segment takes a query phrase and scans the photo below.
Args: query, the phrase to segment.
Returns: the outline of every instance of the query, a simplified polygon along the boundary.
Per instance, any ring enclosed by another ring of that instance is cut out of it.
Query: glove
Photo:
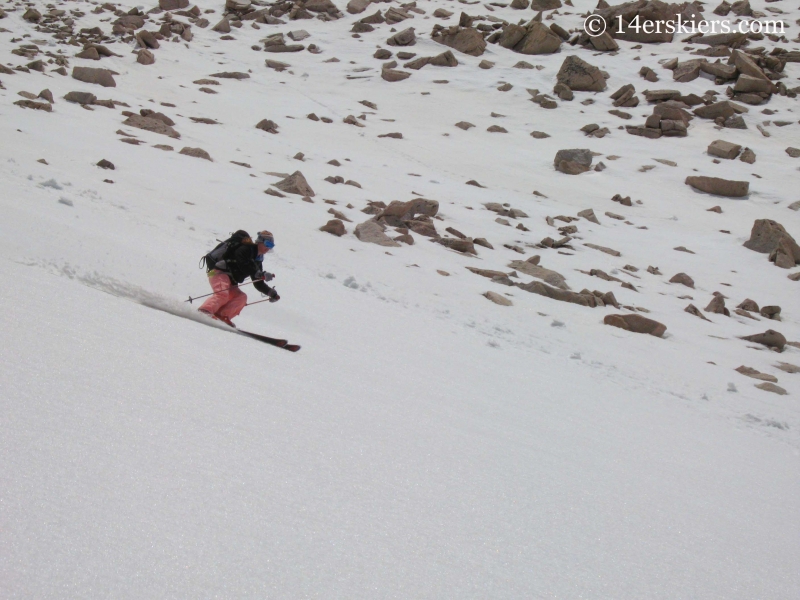
[[[274,288],[270,288],[270,289],[267,295],[270,299],[269,302],[272,303],[276,302],[281,299],[277,292]]]
[[[258,271],[252,278],[253,281],[262,280],[266,282],[271,281],[275,277],[274,274],[262,271]]]

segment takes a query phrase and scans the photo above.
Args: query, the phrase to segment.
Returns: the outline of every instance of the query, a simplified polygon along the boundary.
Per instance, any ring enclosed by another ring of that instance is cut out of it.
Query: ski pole
[[[244,306],[249,306],[257,304],[264,302],[267,302],[272,300],[272,298],[267,298],[261,300],[249,303],[248,303]]]
[[[184,301],[191,303],[195,300],[199,299],[222,292],[227,291],[235,287],[240,287],[236,285],[232,285],[224,290],[217,291],[200,296],[194,297],[189,296],[188,300]],[[249,282],[240,284],[240,286],[248,285],[255,282],[251,281]]]

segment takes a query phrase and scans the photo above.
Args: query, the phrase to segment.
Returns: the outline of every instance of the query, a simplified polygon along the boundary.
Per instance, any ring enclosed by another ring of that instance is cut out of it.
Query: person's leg
[[[207,299],[198,310],[214,315],[231,299],[231,292],[238,291],[238,287],[233,287],[230,278],[224,273],[218,273],[208,278],[212,289],[215,293]]]
[[[217,315],[222,318],[232,319],[240,314],[247,302],[247,295],[237,287],[230,290],[229,298],[226,304],[217,311]]]

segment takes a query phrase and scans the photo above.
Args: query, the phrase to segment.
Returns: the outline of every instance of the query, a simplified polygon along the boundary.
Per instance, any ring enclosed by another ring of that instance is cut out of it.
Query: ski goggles
[[[273,249],[275,245],[274,240],[271,236],[267,237],[260,235],[256,238],[256,243],[262,244],[269,249]]]

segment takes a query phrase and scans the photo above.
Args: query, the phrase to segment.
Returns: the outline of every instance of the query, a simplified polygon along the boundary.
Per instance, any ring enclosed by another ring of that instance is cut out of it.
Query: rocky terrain
[[[90,2],[5,2],[0,3],[0,168],[6,253],[15,265],[5,280],[50,281],[54,289],[77,282],[147,305],[139,291],[172,300],[207,292],[195,261],[231,230],[268,228],[276,234],[277,253],[268,258],[283,300],[268,313],[245,312],[242,323],[334,353],[344,346],[353,366],[385,351],[399,370],[421,344],[435,346],[456,335],[449,368],[509,378],[512,364],[531,370],[497,394],[526,396],[543,380],[555,390],[569,379],[590,388],[600,380],[636,403],[661,397],[797,452],[800,437],[800,9],[784,0],[668,4],[655,0],[614,4],[554,0],[389,2],[164,0],[148,5]],[[680,15],[686,22],[782,20],[785,33],[650,34],[634,30],[634,19],[663,23]],[[605,33],[591,38],[582,25],[593,14],[610,24]]]

